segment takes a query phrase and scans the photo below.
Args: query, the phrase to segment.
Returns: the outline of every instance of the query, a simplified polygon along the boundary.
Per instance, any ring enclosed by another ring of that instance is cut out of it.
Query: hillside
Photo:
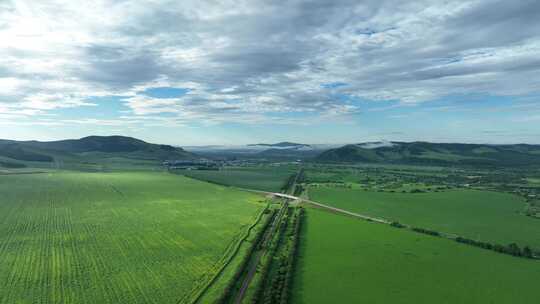
[[[0,140],[0,160],[8,166],[22,165],[26,162],[37,162],[50,163],[56,161],[83,161],[107,158],[122,158],[148,160],[184,159],[195,157],[192,153],[187,152],[181,148],[165,145],[151,144],[135,138],[119,136],[90,136],[78,139],[45,142],[33,141],[24,141]]]
[[[447,165],[455,164],[474,165],[504,165],[511,166],[540,165],[540,145],[517,144],[513,145],[496,145],[474,144],[416,142],[392,142],[383,144],[371,143],[353,144],[334,149],[327,150],[319,155],[315,160],[323,162],[350,162],[383,163],[422,164]]]

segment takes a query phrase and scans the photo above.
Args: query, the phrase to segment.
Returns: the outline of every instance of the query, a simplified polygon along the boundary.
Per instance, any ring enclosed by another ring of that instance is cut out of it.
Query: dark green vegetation
[[[0,161],[0,167],[11,169],[16,169],[25,168],[26,166],[27,165],[18,162],[6,161]]]
[[[182,174],[194,178],[218,184],[237,187],[273,192],[280,192],[286,185],[286,180],[295,172],[295,168],[290,166],[260,166],[256,167],[242,168],[228,167],[222,168],[222,170],[217,171],[189,170],[175,171],[175,173]]]
[[[270,245],[268,257],[269,261],[262,267],[260,274],[261,278],[252,298],[250,302],[257,303],[289,303],[291,296],[294,292],[292,289],[293,277],[297,261],[300,230],[303,222],[303,215],[304,209],[289,207],[286,216],[281,223],[279,227],[279,232]]]
[[[523,199],[515,195],[489,191],[467,190],[451,190],[440,192],[416,193],[396,193],[367,191],[358,189],[350,189],[323,187],[309,189],[311,199],[339,208],[371,216],[380,217],[412,226],[447,233],[455,234],[472,239],[492,242],[506,245],[514,242],[522,246],[530,246],[540,249],[540,221],[522,214],[525,204]]]
[[[163,160],[192,158],[194,155],[180,148],[164,145],[150,144],[134,138],[118,136],[91,136],[76,140],[67,140],[48,142],[0,140],[0,157],[4,158],[5,162],[21,164],[36,167],[100,170],[104,167],[120,164],[132,163],[134,167],[140,167],[146,163],[155,165]]]
[[[410,231],[308,208],[305,222],[301,235],[300,256],[294,284],[293,303],[476,303],[537,303],[538,298],[536,282],[540,279],[540,264],[534,260],[517,258],[427,235],[409,232]]]
[[[272,225],[258,245],[257,250],[253,255],[251,262],[242,273],[244,275],[239,278],[236,290],[235,295],[231,300],[239,301],[241,298],[244,303],[290,303],[290,296],[293,292],[291,288],[293,276],[295,269],[297,253],[299,231],[302,221],[303,208],[298,208],[290,205],[284,201],[284,204],[275,218]],[[243,295],[240,291],[243,286],[245,292]]]
[[[251,240],[245,255],[236,261],[236,270],[228,269],[228,272],[235,272],[228,281],[220,280],[227,283],[223,293],[218,297],[209,295],[217,293],[210,291],[200,299],[202,303],[210,302],[212,298],[217,303],[288,303],[290,297],[292,280],[294,272],[295,260],[297,254],[299,230],[301,226],[303,210],[295,205],[290,205],[288,200],[275,199],[266,211],[269,215],[263,227]],[[303,170],[300,169],[296,174],[291,175],[282,190],[283,193],[292,193],[303,176]]]
[[[328,150],[319,155],[315,160],[319,162],[389,163],[429,165],[456,165],[489,166],[521,166],[540,165],[540,146],[523,144],[511,145],[492,145],[437,143],[418,142],[395,142],[378,145],[365,144],[347,145],[340,148]]]
[[[260,196],[165,173],[44,173],[36,174],[0,175],[0,297],[1,303],[175,303],[207,285],[215,274],[219,272],[248,230],[255,222],[266,205]]]

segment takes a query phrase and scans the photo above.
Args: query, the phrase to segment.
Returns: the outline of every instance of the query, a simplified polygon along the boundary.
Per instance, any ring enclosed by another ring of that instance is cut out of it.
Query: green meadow
[[[293,288],[293,303],[315,304],[320,303],[408,303],[423,304],[488,303],[495,304],[514,303],[527,304],[538,303],[537,283],[540,278],[540,265],[539,261],[518,258],[457,243],[447,239],[433,237],[315,209],[308,208],[301,235],[300,252]]]
[[[453,190],[441,192],[419,193],[396,193],[367,191],[356,189],[349,189],[325,187],[310,187],[309,192],[310,198],[316,201],[347,210],[372,216],[384,218],[413,226],[435,230],[441,232],[457,234],[468,238],[497,243],[505,245],[515,242],[521,246],[530,246],[540,250],[540,220],[523,215],[525,204],[523,199],[515,195],[497,192],[470,190]]]
[[[285,184],[287,180],[295,171],[293,168],[283,167],[263,167],[259,168],[226,168],[218,171],[192,170],[186,170],[178,171],[182,174],[190,177],[215,183],[225,185],[237,187],[273,192],[279,192]]]
[[[45,173],[41,174],[0,175],[0,303],[176,303],[197,288],[203,287],[211,274],[216,272],[227,253],[255,220],[265,206],[260,196],[175,175],[163,173]]]

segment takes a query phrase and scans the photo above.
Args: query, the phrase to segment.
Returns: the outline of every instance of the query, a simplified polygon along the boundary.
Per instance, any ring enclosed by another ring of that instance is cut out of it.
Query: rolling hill
[[[501,145],[446,143],[409,142],[382,142],[378,143],[366,143],[346,145],[342,147],[325,151],[317,157],[315,161],[326,162],[344,162],[385,163],[450,165],[454,164],[475,165],[504,165],[513,166],[540,165],[540,145],[529,145],[525,144]]]
[[[7,166],[12,166],[21,165],[25,162],[37,162],[50,163],[56,161],[82,161],[90,159],[109,158],[118,157],[122,158],[148,160],[157,161],[171,159],[184,159],[193,158],[195,155],[180,148],[167,145],[151,144],[135,138],[119,136],[90,136],[79,139],[75,139],[45,142],[35,141],[24,141],[0,140],[0,160]]]

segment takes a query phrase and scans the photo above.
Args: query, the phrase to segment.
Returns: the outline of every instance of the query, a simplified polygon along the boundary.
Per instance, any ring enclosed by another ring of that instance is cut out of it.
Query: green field
[[[287,180],[295,171],[293,168],[285,167],[262,167],[260,168],[225,168],[219,171],[189,170],[177,171],[181,174],[198,179],[207,181],[219,184],[258,190],[274,192],[279,192],[285,184]]]
[[[505,245],[514,242],[522,246],[530,246],[536,249],[540,249],[540,220],[523,215],[525,204],[522,198],[514,195],[496,192],[469,190],[454,190],[442,192],[420,193],[394,193],[323,187],[316,188],[312,187],[309,191],[310,196],[313,200],[351,211],[377,217],[381,217],[413,226],[435,230],[441,232],[457,234],[469,238],[497,243]]]
[[[540,185],[540,178],[527,178],[526,181],[531,184],[536,185]]]
[[[308,209],[301,238],[300,255],[293,288],[293,303],[404,303],[425,304],[486,303],[498,304],[507,303],[538,303],[537,289],[540,278],[540,265],[537,261],[512,257],[439,238],[424,235],[383,225],[334,214],[314,209]]]
[[[170,174],[160,173],[44,173],[46,174],[0,175],[0,303],[176,303],[196,287],[204,285],[203,276],[215,270],[224,256],[253,222],[265,205],[259,196]]]

